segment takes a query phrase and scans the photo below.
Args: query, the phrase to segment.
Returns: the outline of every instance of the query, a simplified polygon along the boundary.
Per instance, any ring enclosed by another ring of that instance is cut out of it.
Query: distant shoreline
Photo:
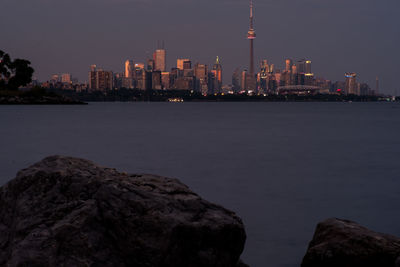
[[[399,101],[400,99],[381,96],[369,95],[362,96],[356,95],[332,94],[284,94],[278,95],[274,94],[264,95],[240,94],[222,94],[208,95],[204,96],[197,92],[185,90],[170,90],[166,91],[158,90],[147,90],[125,89],[102,91],[87,91],[77,92],[70,90],[63,90],[53,89],[51,92],[74,99],[85,102],[362,102]]]
[[[0,105],[87,105],[88,103],[80,101],[75,100],[61,96],[49,97],[50,96],[36,97],[22,97],[16,96],[10,97],[6,97],[2,96],[4,97],[0,97]]]

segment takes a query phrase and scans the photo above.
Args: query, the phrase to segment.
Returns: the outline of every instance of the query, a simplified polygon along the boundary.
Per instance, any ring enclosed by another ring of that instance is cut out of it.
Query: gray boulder
[[[318,224],[313,238],[310,244],[301,266],[304,267],[380,267],[394,267],[400,266],[397,259],[400,255],[400,239],[396,237],[375,232],[363,227],[356,223],[351,221],[331,218],[324,221]]]
[[[19,172],[16,178],[0,188],[0,266],[164,266],[190,266],[194,267],[207,266],[237,266],[244,247],[246,237],[242,220],[232,212],[222,207],[203,200],[186,186],[177,180],[153,175],[136,175],[121,173],[113,169],[101,167],[87,160],[60,156],[51,156]]]

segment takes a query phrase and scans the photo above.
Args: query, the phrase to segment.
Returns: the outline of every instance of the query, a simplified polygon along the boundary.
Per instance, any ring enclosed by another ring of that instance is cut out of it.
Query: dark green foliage
[[[32,76],[34,69],[29,65],[31,64],[28,60],[20,59],[16,59],[12,61],[9,55],[3,51],[0,50],[0,90],[18,90],[19,86],[24,86],[28,84],[32,81]]]

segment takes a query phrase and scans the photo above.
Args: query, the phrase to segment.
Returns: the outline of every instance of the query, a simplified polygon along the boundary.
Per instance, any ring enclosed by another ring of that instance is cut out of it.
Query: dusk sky
[[[125,59],[132,59],[136,62],[144,62],[157,47],[157,40],[164,40],[167,53],[167,68],[175,67],[177,58],[190,58],[194,62],[212,64],[216,56],[220,56],[223,69],[224,83],[230,83],[233,70],[237,67],[248,68],[248,43],[246,39],[249,12],[247,0],[57,0],[0,0],[2,14],[0,18],[0,50],[6,51],[13,57],[28,58],[36,70],[34,76],[42,81],[48,80],[51,74],[70,73],[81,81],[86,81],[89,65],[96,64],[100,67],[117,72],[122,71]],[[255,27],[257,35],[255,42],[255,53],[257,68],[261,59],[267,59],[278,68],[283,68],[285,58],[296,60],[303,58],[312,60],[314,74],[333,80],[344,80],[344,72],[357,72],[359,82],[368,82],[373,89],[375,85],[375,77],[379,75],[382,92],[393,94],[396,88],[400,89],[398,83],[400,55],[399,51],[400,37],[400,0],[255,0]]]

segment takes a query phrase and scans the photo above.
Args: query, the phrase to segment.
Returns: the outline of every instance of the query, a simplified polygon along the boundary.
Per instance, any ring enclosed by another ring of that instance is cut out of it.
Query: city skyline
[[[25,5],[17,7],[12,1],[6,1],[5,6],[10,12],[0,20],[4,20],[18,11],[24,17],[12,26],[4,30],[3,49],[13,55],[31,60],[36,71],[35,76],[40,80],[47,80],[54,72],[69,73],[83,81],[87,79],[87,65],[98,64],[104,68],[122,72],[121,62],[131,58],[144,63],[151,57],[157,40],[165,40],[167,68],[169,69],[176,58],[190,58],[193,63],[197,62],[211,66],[216,56],[220,56],[224,70],[224,84],[230,83],[231,75],[236,68],[245,69],[248,65],[248,43],[244,34],[248,29],[248,1],[224,1],[213,4],[213,9],[205,9],[212,3],[208,0],[204,2],[192,1],[187,3],[173,1],[166,4],[157,0],[139,3],[126,0],[117,2],[99,1],[94,8],[104,15],[108,8],[109,16],[108,25],[98,20],[100,15],[92,15],[84,13],[89,9],[88,1],[70,2],[76,10],[73,20],[67,23],[63,19],[70,16],[61,11],[66,4],[65,0],[51,4],[45,1],[38,1],[35,7],[27,1],[15,1]],[[393,94],[397,86],[396,78],[397,74],[396,65],[399,58],[395,45],[399,38],[398,30],[395,26],[398,21],[393,11],[400,4],[391,0],[385,6],[369,1],[347,1],[345,6],[341,0],[334,3],[305,1],[301,4],[294,1],[287,0],[280,3],[272,2],[263,3],[255,2],[255,15],[258,33],[255,45],[255,65],[257,70],[261,60],[266,59],[270,62],[283,62],[287,58],[297,59],[306,58],[313,61],[317,76],[321,76],[332,80],[343,80],[344,72],[356,72],[359,81],[368,83],[374,89],[376,75],[379,77],[379,85],[383,92]],[[56,19],[56,13],[60,20],[49,26],[43,17]],[[120,28],[128,23],[137,27],[128,27],[129,34]],[[146,24],[134,23],[148,17]],[[22,24],[35,18],[30,25]],[[285,66],[277,65],[281,70]]]

